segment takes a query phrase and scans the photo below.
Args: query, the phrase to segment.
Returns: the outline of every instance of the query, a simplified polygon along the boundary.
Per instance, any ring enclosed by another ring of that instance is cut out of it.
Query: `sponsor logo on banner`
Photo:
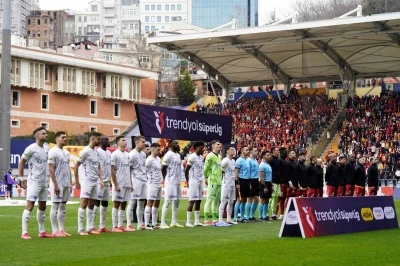
[[[311,237],[349,233],[386,229],[398,228],[398,223],[394,204],[393,197],[389,196],[380,196],[378,197],[353,197],[331,198],[297,198],[293,199],[294,207],[289,210],[285,220],[282,224],[280,236],[295,236],[298,231],[294,228],[292,213],[298,213],[298,225],[301,229],[299,235],[305,237]]]
[[[289,211],[287,215],[286,222],[286,224],[291,225],[298,224],[299,222],[299,220],[295,211]]]
[[[362,208],[361,211],[361,215],[364,221],[372,221],[373,219],[373,214],[371,208]]]
[[[384,210],[384,214],[386,218],[387,219],[394,219],[395,217],[395,212],[393,207],[389,206],[390,207],[385,207]]]
[[[383,220],[384,218],[384,212],[382,208],[380,207],[374,207],[373,210],[373,214],[375,219],[378,220]]]
[[[169,108],[136,104],[135,107],[138,119],[139,129],[142,135],[149,137],[172,139],[187,140],[200,139],[204,141],[211,141],[218,138],[223,143],[230,143],[232,134],[232,116],[225,116],[206,114]]]

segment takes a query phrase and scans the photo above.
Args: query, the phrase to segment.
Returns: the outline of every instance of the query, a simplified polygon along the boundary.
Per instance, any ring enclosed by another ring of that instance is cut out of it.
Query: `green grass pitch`
[[[21,215],[24,207],[0,207],[0,265],[69,265],[111,265],[115,266],[122,265],[171,265],[175,266],[210,265],[320,265],[400,265],[400,229],[321,237],[312,239],[292,238],[278,238],[281,221],[241,224],[229,227],[176,228],[165,230],[143,231],[128,233],[107,233],[99,235],[77,236],[77,211],[78,205],[67,205],[66,231],[72,233],[73,237],[50,239],[41,239],[37,238],[36,206],[32,214],[29,229],[32,240],[26,241],[20,239],[21,231]],[[183,200],[180,205],[179,222],[185,225],[187,201]],[[46,231],[51,232],[49,217],[50,206],[47,206],[46,217]],[[108,213],[107,226],[111,227],[110,207]],[[397,214],[400,215],[400,201],[396,201]]]

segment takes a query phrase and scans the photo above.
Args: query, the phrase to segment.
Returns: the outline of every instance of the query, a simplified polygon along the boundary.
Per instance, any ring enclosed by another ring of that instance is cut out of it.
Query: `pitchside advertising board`
[[[322,236],[377,230],[398,228],[398,222],[393,197],[389,196],[375,196],[371,197],[353,197],[331,198],[290,198],[284,219],[279,233],[279,237],[287,237],[300,236],[307,238]]]
[[[224,143],[230,143],[232,134],[232,116],[227,116],[213,115],[175,109],[136,104],[135,106],[140,132],[143,136],[149,137],[182,140],[200,140],[208,142],[214,140],[218,140]]]
[[[18,167],[18,165],[22,157],[24,151],[27,147],[33,143],[34,143],[34,140],[11,140],[10,153],[10,168],[17,169]],[[24,168],[28,168],[28,164],[25,164]]]

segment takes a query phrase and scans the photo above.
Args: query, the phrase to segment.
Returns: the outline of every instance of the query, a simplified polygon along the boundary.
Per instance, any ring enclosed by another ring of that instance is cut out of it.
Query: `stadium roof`
[[[206,32],[149,38],[148,42],[177,53],[196,64],[218,82],[224,88],[231,87],[272,84],[274,79],[277,83],[287,84],[301,82],[323,81],[358,78],[400,76],[400,12],[363,17],[351,17],[291,24],[219,31],[215,32]]]

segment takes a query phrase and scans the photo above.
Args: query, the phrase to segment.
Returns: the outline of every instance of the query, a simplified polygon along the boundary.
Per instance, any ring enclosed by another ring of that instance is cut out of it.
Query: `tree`
[[[368,15],[384,13],[395,12],[399,12],[400,10],[400,1],[398,0],[362,0],[363,10],[364,14]]]
[[[236,5],[232,13],[229,18],[230,18],[231,22],[234,19],[238,20],[237,21],[237,27],[240,28],[244,28],[248,27],[248,20],[247,7]]]
[[[69,135],[67,132],[67,145],[72,146],[84,146],[88,145],[90,137],[89,138],[90,132],[86,132],[82,134],[73,134]],[[36,139],[32,136],[34,135],[25,135],[21,136],[15,136],[10,139],[21,140],[34,140]],[[48,143],[56,143],[55,136],[55,132],[53,131],[48,131],[48,135],[47,140]]]
[[[331,19],[336,18],[356,8],[360,4],[361,0],[296,0],[294,3],[292,8],[295,13],[296,19],[298,22],[319,20],[326,19]]]
[[[196,97],[194,94],[196,89],[195,86],[194,82],[192,80],[188,70],[185,70],[183,76],[179,78],[178,82],[176,84],[176,93],[178,100],[179,104],[185,106],[192,104],[195,101]]]

